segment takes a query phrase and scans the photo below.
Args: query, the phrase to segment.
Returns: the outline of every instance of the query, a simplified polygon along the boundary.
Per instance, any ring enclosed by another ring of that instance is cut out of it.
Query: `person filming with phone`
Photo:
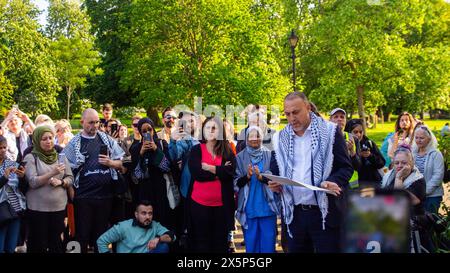
[[[334,108],[330,113],[330,121],[338,125],[338,127],[342,133],[344,137],[347,150],[351,160],[354,171],[349,183],[351,188],[359,188],[359,179],[357,170],[362,166],[362,160],[360,154],[360,146],[358,138],[351,133],[345,130],[347,120],[346,115],[346,111],[341,108]]]
[[[31,153],[25,156],[26,168],[25,176],[29,186],[26,196],[28,209],[27,214],[29,226],[29,234],[27,251],[31,253],[64,253],[63,243],[61,237],[65,227],[64,222],[66,215],[65,211],[67,203],[67,189],[72,186],[73,176],[68,160],[62,154],[58,154],[55,148],[54,143],[55,132],[53,128],[47,125],[37,126],[33,133],[33,149]]]
[[[170,176],[171,172],[171,165],[167,142],[158,138],[156,133],[154,124],[152,120],[148,118],[141,118],[138,123],[138,130],[142,137],[141,141],[132,145],[130,149],[132,161],[131,167],[139,181],[138,186],[138,201],[147,200],[152,203],[154,210],[154,219],[169,229],[173,229],[174,225],[174,213],[169,204],[166,177]]]
[[[27,182],[24,181],[25,171],[24,167],[13,161],[6,156],[7,152],[7,141],[5,137],[0,135],[0,206],[4,207],[8,207],[14,211],[16,215],[3,215],[0,218],[0,253],[14,253],[16,247],[18,243],[20,230],[22,219],[21,220],[26,208],[26,201],[20,186]]]
[[[121,125],[120,121],[119,121],[115,119],[111,119],[106,122],[106,133],[108,134],[115,139],[118,139],[119,137],[119,126]]]
[[[383,177],[384,173],[379,171],[383,168],[385,164],[385,160],[378,148],[376,143],[369,139],[365,134],[363,128],[362,119],[352,119],[347,122],[345,127],[345,131],[351,134],[357,138],[359,147],[359,154],[361,158],[361,164],[357,170],[358,172],[358,181],[374,182],[379,186]]]
[[[89,243],[97,251],[95,242],[99,236],[107,230],[112,208],[112,202],[114,194],[114,187],[113,183],[119,183],[119,177],[117,171],[122,169],[122,159],[125,153],[115,140],[109,135],[98,130],[100,122],[99,116],[96,110],[90,108],[83,111],[81,120],[81,124],[83,128],[81,132],[74,136],[64,149],[65,156],[66,155],[75,176],[73,184],[75,189],[74,203],[76,235],[77,240],[81,245],[81,252],[86,254]]]
[[[30,127],[31,131],[35,129],[35,125],[28,116],[19,109],[17,105],[13,105],[12,109],[8,113],[1,125],[4,131],[3,134],[6,139],[7,139],[8,143],[7,157],[14,161],[20,163],[24,157],[25,150],[30,146],[32,142],[30,137],[24,128],[26,126]]]

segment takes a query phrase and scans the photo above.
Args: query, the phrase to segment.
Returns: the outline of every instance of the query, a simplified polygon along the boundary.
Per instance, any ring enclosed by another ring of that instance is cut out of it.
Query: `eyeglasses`
[[[132,126],[136,128],[138,127],[138,123],[133,123]]]
[[[98,120],[94,121],[91,121],[87,123],[90,125],[98,124],[101,122]]]
[[[163,117],[166,119],[175,119],[177,118],[171,115],[167,115]]]

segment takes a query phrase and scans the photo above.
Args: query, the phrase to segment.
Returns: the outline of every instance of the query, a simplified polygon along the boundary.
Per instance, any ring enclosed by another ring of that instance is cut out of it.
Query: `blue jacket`
[[[180,191],[183,197],[186,198],[188,193],[189,188],[191,181],[191,174],[188,165],[188,160],[190,152],[192,147],[200,143],[197,139],[191,138],[188,138],[176,141],[172,139],[169,144],[169,153],[171,160],[175,163],[181,160],[182,162],[181,168]]]

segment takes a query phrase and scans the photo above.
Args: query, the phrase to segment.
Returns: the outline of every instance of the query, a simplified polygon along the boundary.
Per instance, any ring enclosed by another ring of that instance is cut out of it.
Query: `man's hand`
[[[99,163],[108,167],[112,167],[112,161],[107,155],[99,154],[99,159],[98,161]]]
[[[328,181],[323,181],[320,186],[325,189],[332,191],[331,195],[332,194],[336,196],[338,196],[340,195],[342,190],[341,189],[336,183]]]
[[[182,131],[180,133],[179,129],[176,129],[172,131],[171,138],[174,138],[172,139],[179,141],[177,140],[181,140],[187,137],[189,135],[186,132]]]
[[[119,133],[120,132],[116,131],[112,134],[111,135],[114,139],[118,139],[119,137]]]
[[[281,193],[282,189],[282,185],[281,184],[277,182],[269,181],[268,184],[270,190],[277,193]]]
[[[149,250],[151,250],[155,249],[160,241],[160,238],[158,237],[155,238],[149,241],[147,246]]]

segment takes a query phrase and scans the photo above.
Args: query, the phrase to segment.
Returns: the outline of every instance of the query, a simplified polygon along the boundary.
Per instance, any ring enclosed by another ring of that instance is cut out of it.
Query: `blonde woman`
[[[442,153],[437,148],[437,142],[436,138],[429,128],[425,125],[421,125],[416,128],[414,133],[413,152],[415,163],[415,165],[424,176],[426,184],[426,197],[424,205],[426,211],[433,213],[437,213],[441,203],[444,192],[442,184],[444,175],[444,161]]]
[[[56,133],[55,138],[55,144],[61,146],[61,147],[65,147],[69,141],[73,138],[72,129],[70,122],[65,119],[61,119],[55,123],[55,129]]]

